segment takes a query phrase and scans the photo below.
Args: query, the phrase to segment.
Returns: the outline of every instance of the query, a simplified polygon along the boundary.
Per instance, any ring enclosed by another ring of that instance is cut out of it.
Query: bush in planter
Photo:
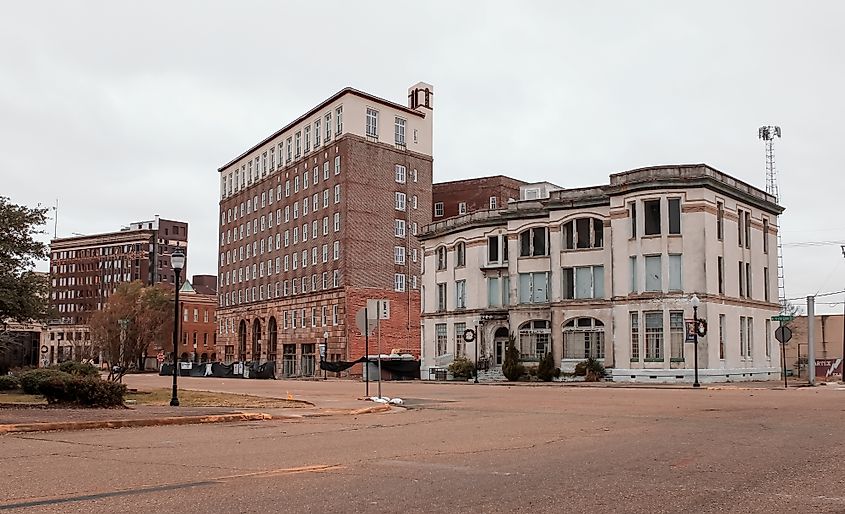
[[[587,360],[579,362],[575,367],[575,376],[585,376],[587,381],[598,381],[606,376],[606,371],[601,362],[593,358],[588,358]]]
[[[448,369],[455,378],[462,378],[466,379],[470,378],[474,375],[475,369],[474,363],[465,357],[457,357],[449,364]]]
[[[502,372],[509,381],[517,381],[525,372],[525,368],[519,361],[519,353],[515,346],[514,338],[510,335],[502,368]]]
[[[98,378],[66,375],[52,377],[41,383],[40,390],[50,404],[72,404],[93,407],[109,407],[122,406],[127,389],[126,385],[102,380]]]
[[[539,379],[546,382],[550,382],[555,375],[555,370],[553,354],[549,350],[539,363],[536,374]]]
[[[0,390],[12,390],[20,388],[20,382],[18,378],[14,376],[10,375],[0,375]]]
[[[65,378],[71,377],[70,374],[54,369],[45,369],[38,369],[22,373],[19,378],[21,387],[26,394],[41,394],[40,387],[43,382],[54,377]]]
[[[70,374],[84,377],[88,376],[93,377],[99,377],[99,371],[96,367],[89,363],[84,363],[72,361],[67,361],[62,363],[58,367],[59,370]]]

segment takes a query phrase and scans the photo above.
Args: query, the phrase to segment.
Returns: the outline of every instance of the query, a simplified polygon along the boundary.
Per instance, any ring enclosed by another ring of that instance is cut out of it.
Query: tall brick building
[[[49,352],[41,358],[51,364],[74,358],[89,357],[87,350],[90,346],[90,333],[87,324],[92,314],[101,308],[120,283],[139,280],[146,284],[174,283],[174,274],[170,266],[169,253],[178,247],[187,253],[188,224],[184,222],[160,219],[157,215],[153,220],[132,223],[124,229],[114,232],[53,239],[50,245],[50,305],[57,316],[49,322],[46,343]]]
[[[433,184],[432,201],[432,216],[435,221],[484,210],[494,210],[506,208],[509,200],[520,200],[520,187],[527,183],[520,180],[501,175],[491,176],[437,183]]]
[[[383,298],[391,300],[391,319],[382,324],[383,352],[397,348],[419,355],[420,278],[422,257],[416,232],[431,220],[433,87],[420,82],[409,89],[407,107],[352,88],[343,89],[221,167],[218,339],[218,353],[227,361],[275,361],[280,376],[311,375],[318,369],[318,343],[328,342],[327,358],[334,360],[358,359],[364,352],[364,340],[355,325],[355,315],[368,299]]]

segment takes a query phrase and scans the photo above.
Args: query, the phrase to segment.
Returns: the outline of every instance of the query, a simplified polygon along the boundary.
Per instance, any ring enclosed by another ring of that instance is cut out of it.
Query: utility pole
[[[382,383],[382,375],[381,352],[381,337],[380,339],[381,332],[380,332],[382,304],[380,300],[377,303],[377,337],[378,355],[377,359],[378,363],[378,397],[382,399],[382,391],[381,387]]]
[[[815,384],[815,338],[814,315],[814,296],[807,296],[807,311],[808,333],[808,378],[810,386]]]

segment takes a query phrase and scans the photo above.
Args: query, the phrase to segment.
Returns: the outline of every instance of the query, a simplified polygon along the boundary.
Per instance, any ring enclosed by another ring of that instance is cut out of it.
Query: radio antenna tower
[[[775,167],[774,150],[774,140],[781,137],[781,128],[778,126],[763,126],[758,129],[758,137],[764,141],[765,145],[766,171],[766,192],[774,197],[776,202],[780,203],[778,183],[778,174]],[[781,305],[782,312],[786,310],[786,301],[783,256],[783,249],[780,222],[778,222],[777,245],[777,274],[779,301]]]

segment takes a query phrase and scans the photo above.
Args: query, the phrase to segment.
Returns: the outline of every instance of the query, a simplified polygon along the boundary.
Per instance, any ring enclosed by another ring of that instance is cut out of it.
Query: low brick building
[[[180,302],[182,314],[180,326],[181,337],[179,350],[180,360],[198,363],[219,361],[216,346],[216,316],[217,302],[216,277],[209,275],[195,275],[191,281],[186,280],[180,289]],[[170,352],[170,348],[158,348],[166,353]],[[156,358],[154,353],[151,358]]]
[[[435,221],[484,210],[505,208],[509,200],[520,200],[520,187],[527,184],[520,180],[501,175],[435,183],[432,188],[432,219]]]

